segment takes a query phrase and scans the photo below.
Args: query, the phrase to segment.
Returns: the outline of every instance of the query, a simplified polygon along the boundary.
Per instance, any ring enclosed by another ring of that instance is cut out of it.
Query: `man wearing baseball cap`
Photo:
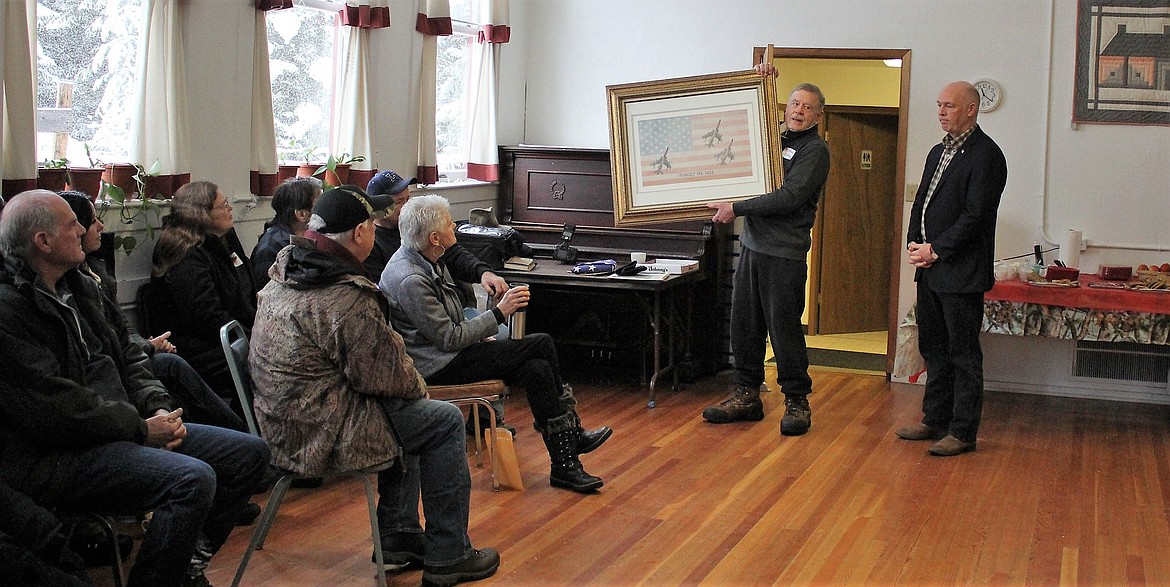
[[[404,467],[395,466],[378,473],[380,547],[387,565],[424,566],[424,583],[448,585],[490,577],[500,565],[499,553],[492,548],[474,549],[467,534],[471,485],[461,411],[451,403],[427,399],[425,383],[405,350],[401,337],[389,326],[387,302],[361,266],[374,245],[374,221],[394,204],[391,195],[370,196],[356,186],[344,186],[324,192],[314,205],[307,232],[279,252],[269,276],[273,279],[258,293],[258,311],[251,338],[250,369],[255,389],[255,410],[259,426],[271,444],[273,465],[305,475],[368,467],[396,457],[417,457],[426,529],[392,514],[391,505],[404,484]]]

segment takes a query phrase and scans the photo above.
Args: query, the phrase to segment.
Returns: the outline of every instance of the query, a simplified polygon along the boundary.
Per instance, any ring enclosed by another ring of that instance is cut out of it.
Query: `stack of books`
[[[504,264],[505,269],[521,271],[530,271],[534,269],[536,265],[535,259],[523,257],[515,256],[506,260]]]

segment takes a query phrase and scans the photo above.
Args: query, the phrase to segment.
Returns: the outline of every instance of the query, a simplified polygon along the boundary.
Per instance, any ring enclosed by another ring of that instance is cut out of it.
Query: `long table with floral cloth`
[[[1104,342],[1129,342],[1149,344],[1170,345],[1170,291],[1137,291],[1130,289],[1103,289],[1092,285],[1106,283],[1095,274],[1081,274],[1077,287],[1041,286],[1018,280],[1000,281],[985,296],[983,331],[996,334],[1045,337]]]

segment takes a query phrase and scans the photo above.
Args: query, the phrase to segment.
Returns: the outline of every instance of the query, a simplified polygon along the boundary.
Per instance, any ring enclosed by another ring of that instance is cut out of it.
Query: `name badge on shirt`
[[[790,147],[788,148],[784,148],[782,152],[782,158],[786,160],[791,160],[795,153],[795,150]]]
[[[233,267],[238,268],[243,264],[242,261],[236,253],[232,253],[230,257]]]

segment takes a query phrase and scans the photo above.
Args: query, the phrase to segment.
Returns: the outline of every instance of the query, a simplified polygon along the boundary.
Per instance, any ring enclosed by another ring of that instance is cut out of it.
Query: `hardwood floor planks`
[[[498,574],[481,585],[1002,585],[1170,585],[1170,411],[1168,407],[989,392],[977,452],[946,460],[925,455],[929,443],[897,440],[892,431],[920,419],[921,387],[886,383],[882,377],[814,369],[813,427],[806,436],[790,438],[778,434],[783,395],[765,392],[765,420],[714,426],[701,420],[701,409],[725,397],[731,380],[726,374],[658,394],[658,408],[645,408],[645,389],[635,385],[575,384],[585,426],[612,425],[616,434],[603,448],[582,458],[587,469],[607,481],[599,495],[583,496],[548,487],[548,458],[521,393],[508,400],[508,420],[519,428],[516,445],[526,491],[490,491],[490,470],[472,467],[473,488],[470,533],[476,546],[497,546],[504,560]],[[243,585],[371,585],[373,576],[366,513],[360,484],[342,480],[316,490],[290,490],[264,551],[255,554]],[[215,585],[229,585],[252,528],[238,529],[214,560],[208,576]],[[419,571],[389,575],[389,585],[419,585]],[[91,573],[99,585],[109,585],[108,571],[96,567]]]

